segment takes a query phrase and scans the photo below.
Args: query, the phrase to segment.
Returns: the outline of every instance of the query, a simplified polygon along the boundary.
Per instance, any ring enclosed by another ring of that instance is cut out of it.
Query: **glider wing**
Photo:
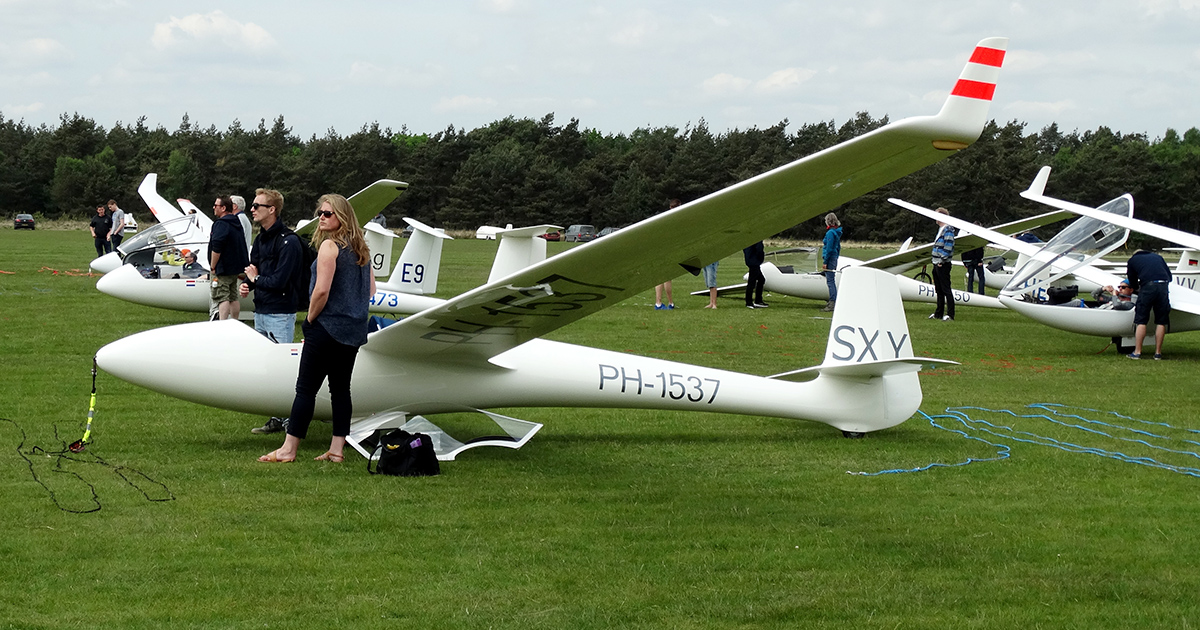
[[[390,355],[457,362],[485,360],[525,342],[544,335],[687,271],[697,275],[703,266],[945,158],[975,141],[983,130],[1008,39],[992,37],[979,43],[938,115],[904,119],[744,181],[498,279],[373,334],[363,350]]]

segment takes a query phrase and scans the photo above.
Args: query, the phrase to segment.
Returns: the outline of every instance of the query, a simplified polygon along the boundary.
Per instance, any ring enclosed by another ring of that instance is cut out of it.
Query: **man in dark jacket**
[[[1136,326],[1134,352],[1127,356],[1131,359],[1140,359],[1143,342],[1146,335],[1150,313],[1152,309],[1156,325],[1154,358],[1158,360],[1162,358],[1162,346],[1166,330],[1169,325],[1170,304],[1169,297],[1169,289],[1172,277],[1169,267],[1160,255],[1139,248],[1127,262],[1128,284],[1138,297],[1135,306],[1134,322]]]
[[[765,279],[761,271],[761,265],[765,260],[765,251],[763,242],[759,241],[743,250],[744,260],[749,270],[745,296],[745,300],[747,308],[764,308],[768,306],[763,300],[763,294]]]
[[[259,188],[250,207],[255,222],[259,224],[260,230],[252,245],[249,265],[245,267],[246,282],[241,284],[240,295],[245,298],[253,289],[255,312],[254,321],[256,331],[279,343],[292,343],[294,339],[296,311],[308,307],[307,286],[303,284],[302,264],[304,243],[279,219],[285,198],[276,190]],[[286,429],[286,419],[272,417],[261,427],[251,429],[254,434],[267,434]]]
[[[239,295],[239,277],[249,262],[245,244],[245,238],[240,221],[232,212],[232,205],[228,197],[218,197],[214,203],[214,213],[217,217],[211,228],[209,245],[210,269],[212,281],[211,298],[216,305],[219,319],[238,318],[240,312]]]

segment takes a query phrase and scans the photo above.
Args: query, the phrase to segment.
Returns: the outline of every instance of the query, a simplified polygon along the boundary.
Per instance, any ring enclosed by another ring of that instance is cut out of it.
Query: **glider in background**
[[[975,225],[956,217],[939,214],[929,209],[896,199],[888,199],[893,203],[935,221],[942,221],[960,230],[970,232],[1022,254],[1027,260],[1017,271],[999,299],[1006,307],[1034,320],[1054,328],[1082,334],[1112,338],[1120,353],[1128,352],[1132,348],[1134,332],[1133,311],[1075,307],[1047,304],[1043,298],[1049,287],[1069,281],[1078,286],[1117,286],[1121,277],[1089,264],[1111,249],[1125,242],[1129,232],[1101,218],[1084,217],[1043,245],[1029,244]],[[1200,294],[1173,283],[1170,294],[1172,308],[1170,333],[1200,329]],[[1125,195],[1098,207],[1103,213],[1127,217],[1132,211],[1132,197]]]

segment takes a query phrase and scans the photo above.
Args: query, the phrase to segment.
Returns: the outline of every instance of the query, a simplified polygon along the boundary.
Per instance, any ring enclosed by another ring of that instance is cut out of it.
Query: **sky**
[[[145,116],[147,126],[176,130],[185,113],[193,124],[225,130],[236,121],[248,129],[281,116],[301,139],[332,132],[345,136],[373,122],[397,132],[436,133],[451,126],[469,130],[509,116],[539,119],[552,112],[558,125],[578,118],[582,127],[612,134],[650,127],[688,128],[704,121],[712,132],[768,127],[787,119],[793,131],[801,124],[830,121],[841,124],[859,112],[892,119],[937,113],[977,41],[994,35],[1011,38],[990,114],[1001,124],[1018,120],[1031,134],[1054,122],[1065,132],[1109,128],[1122,133],[1145,133],[1152,139],[1200,125],[1200,0],[908,1],[777,2],[754,0],[715,2],[668,0],[568,2],[545,0],[276,1],[0,0],[0,115],[32,125],[57,125],[61,115],[78,113],[107,128]]]

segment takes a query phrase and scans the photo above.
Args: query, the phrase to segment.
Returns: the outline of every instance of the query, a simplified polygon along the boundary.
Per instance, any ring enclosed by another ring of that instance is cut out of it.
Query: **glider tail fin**
[[[382,288],[404,293],[419,295],[430,295],[437,291],[438,278],[443,241],[450,238],[443,230],[436,229],[410,218],[404,218],[406,222],[414,228],[387,282],[378,286]]]
[[[844,288],[839,291],[830,330],[823,366],[864,365],[892,359],[913,357],[907,322],[897,282],[892,274],[868,268],[855,267],[842,270]]]
[[[894,426],[908,419],[921,405],[922,393],[917,373],[924,365],[954,364],[950,361],[914,357],[911,340],[896,278],[887,272],[864,267],[853,267],[844,270],[829,335],[825,358],[821,365],[770,377],[786,380],[806,381],[816,379],[826,387],[823,396],[838,401],[835,412],[823,421],[849,434],[864,433]]]

